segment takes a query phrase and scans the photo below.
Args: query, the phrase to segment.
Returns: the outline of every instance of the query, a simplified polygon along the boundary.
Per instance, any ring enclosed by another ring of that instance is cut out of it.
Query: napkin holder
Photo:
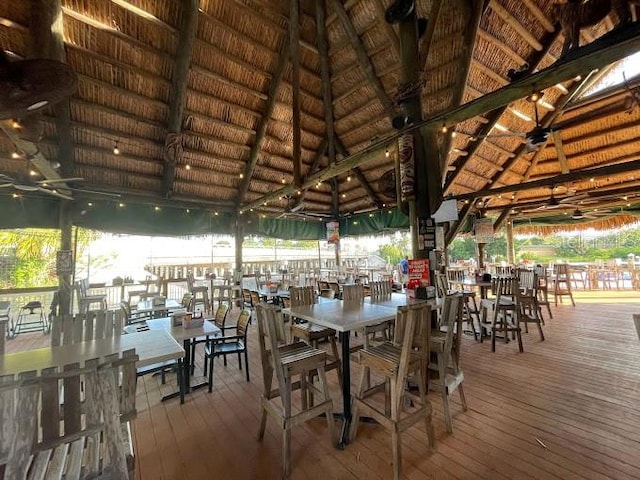
[[[166,303],[166,297],[162,296],[154,296],[152,299],[152,304],[154,307],[159,306],[164,306]]]
[[[183,311],[179,311],[172,314],[172,326],[182,326],[185,319],[187,315],[191,316],[190,312]]]
[[[204,318],[201,314],[199,317],[194,317],[191,312],[187,312],[183,320],[182,326],[186,329],[202,327],[204,322]]]

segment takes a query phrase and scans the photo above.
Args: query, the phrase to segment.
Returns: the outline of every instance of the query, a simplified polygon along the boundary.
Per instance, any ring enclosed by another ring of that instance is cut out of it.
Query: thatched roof
[[[575,198],[590,201],[583,208],[610,205],[624,208],[640,191],[638,78],[587,98],[579,95],[617,59],[639,49],[637,24],[616,31],[629,33],[621,41],[612,30],[621,22],[615,11],[595,26],[582,31],[581,43],[594,47],[582,61],[583,49],[561,56],[564,37],[555,20],[552,0],[417,0],[416,15],[429,19],[414,62],[418,80],[409,84],[403,80],[411,68],[401,61],[407,41],[397,25],[384,21],[391,0],[301,2],[298,14],[283,0],[61,0],[61,36],[51,35],[46,17],[56,18],[55,1],[6,0],[0,3],[0,46],[13,61],[41,57],[62,59],[77,73],[78,85],[69,102],[44,110],[42,139],[26,145],[17,142],[8,120],[0,137],[0,174],[23,177],[34,165],[46,179],[56,174],[42,169],[42,159],[27,163],[24,152],[33,144],[46,160],[60,163],[59,176],[83,178],[69,185],[81,189],[122,194],[119,200],[86,192],[71,192],[76,199],[180,205],[234,213],[251,208],[257,213],[275,217],[287,210],[330,217],[385,208],[397,202],[382,191],[378,180],[396,166],[398,133],[391,121],[403,112],[403,97],[419,94],[423,119],[416,118],[405,128],[420,132],[447,127],[437,138],[445,196],[458,196],[464,214],[482,208],[499,215],[513,210],[518,218],[539,216],[552,191],[570,209],[575,195],[612,191],[608,195]],[[534,104],[525,98],[538,90],[545,94],[537,106],[541,126],[552,128],[551,138],[538,151],[527,151],[524,137],[504,132],[529,132],[536,126]],[[509,70],[519,70],[527,63],[530,67],[521,80],[508,78]],[[607,166],[628,162],[629,170],[608,174]],[[573,178],[571,174],[595,167],[602,168],[589,177]],[[523,184],[540,180],[548,183],[519,191]],[[513,188],[500,196],[487,190],[498,187]],[[602,56],[608,45],[623,45]],[[540,83],[529,79],[540,70]]]

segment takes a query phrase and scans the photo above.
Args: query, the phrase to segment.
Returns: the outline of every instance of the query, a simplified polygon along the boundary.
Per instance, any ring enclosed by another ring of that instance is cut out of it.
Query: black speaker
[[[388,23],[393,24],[406,19],[415,9],[415,0],[397,0],[389,6],[385,12],[385,19]]]

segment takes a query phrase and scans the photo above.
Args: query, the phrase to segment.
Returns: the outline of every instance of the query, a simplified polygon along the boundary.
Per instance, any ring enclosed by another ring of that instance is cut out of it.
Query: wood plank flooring
[[[540,342],[537,330],[523,335],[525,353],[517,353],[517,342],[498,342],[495,354],[491,352],[490,342],[476,343],[471,336],[464,335],[461,361],[465,376],[464,386],[469,409],[463,413],[457,392],[452,397],[454,432],[449,434],[445,431],[440,396],[431,392],[437,440],[436,452],[429,451],[424,430],[417,425],[403,435],[402,449],[404,476],[409,479],[578,479],[640,479],[640,344],[630,314],[640,312],[640,291],[600,292],[576,292],[576,308],[566,304],[552,307],[554,319],[545,314],[545,342]],[[251,383],[247,383],[234,357],[225,368],[220,358],[216,360],[213,394],[201,388],[187,396],[184,406],[176,399],[161,403],[160,397],[175,387],[175,376],[167,376],[168,385],[161,385],[158,377],[147,376],[140,379],[137,400],[138,415],[133,431],[137,456],[136,479],[271,479],[280,477],[281,433],[269,419],[264,442],[257,442],[262,374],[257,347],[256,323],[250,327],[250,359]],[[387,479],[392,477],[390,436],[377,424],[361,424],[356,441],[340,452],[329,444],[325,420],[319,417],[292,431],[292,479]],[[6,343],[8,351],[37,347],[43,334],[26,334]],[[328,374],[337,411],[340,407],[340,395],[334,371]],[[351,373],[356,381],[356,366]]]

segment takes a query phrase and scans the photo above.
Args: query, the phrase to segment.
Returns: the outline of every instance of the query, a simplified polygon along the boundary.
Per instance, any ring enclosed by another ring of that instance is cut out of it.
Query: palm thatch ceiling
[[[279,216],[286,212],[333,217],[395,205],[398,200],[383,186],[397,163],[397,136],[404,131],[432,133],[438,168],[429,174],[441,178],[444,195],[458,198],[463,215],[480,208],[493,212],[503,220],[510,214],[525,217],[544,215],[551,196],[564,210],[612,206],[622,209],[640,194],[639,78],[586,97],[582,94],[622,58],[640,49],[640,36],[633,1],[620,12],[612,11],[594,26],[580,30],[580,48],[563,54],[565,35],[557,22],[553,0],[416,0],[415,8],[422,34],[417,41],[384,19],[391,0],[181,0],[6,0],[0,3],[0,46],[10,61],[47,57],[66,62],[77,75],[77,88],[69,100],[44,109],[38,121],[43,133],[33,132],[34,119],[21,118],[17,129],[10,118],[3,121],[0,139],[0,173],[13,178],[28,177],[32,169],[35,179],[81,178],[58,187],[121,194],[120,200],[85,191],[65,190],[77,199],[173,204],[234,212],[252,210],[258,215]],[[392,120],[406,116],[405,99],[418,96],[422,112],[397,130]],[[529,149],[525,135],[536,127],[550,127],[537,149]],[[544,95],[536,104],[530,97],[538,91]]]

